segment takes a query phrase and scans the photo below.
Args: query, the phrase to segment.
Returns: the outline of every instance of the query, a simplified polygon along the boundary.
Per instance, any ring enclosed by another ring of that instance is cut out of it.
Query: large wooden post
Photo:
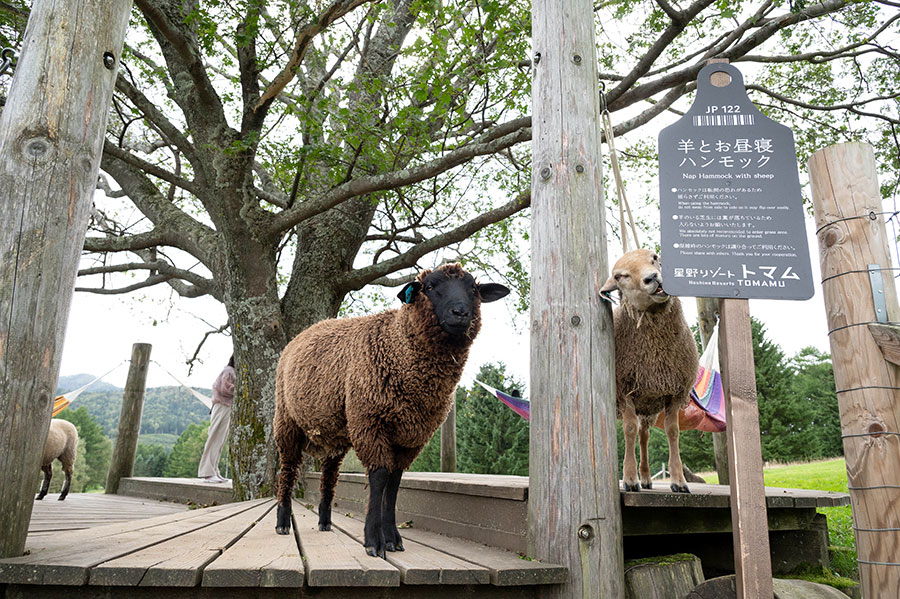
[[[440,468],[441,472],[456,472],[457,467],[456,440],[456,425],[455,421],[456,413],[456,402],[454,398],[450,411],[444,422],[441,426],[440,449]]]
[[[534,58],[533,100],[531,348],[531,391],[530,484],[528,510],[529,553],[537,558],[569,567],[569,583],[544,589],[546,597],[617,599],[624,597],[622,536],[617,460],[613,337],[610,307],[598,295],[608,273],[605,215],[601,192],[600,119],[593,9],[591,0],[534,0],[532,13]]]
[[[149,361],[152,345],[143,343],[134,343],[132,350],[131,360],[123,396],[123,401],[120,413],[116,442],[112,456],[105,488],[105,494],[117,494],[120,478],[132,476],[139,434]]]
[[[40,470],[40,459],[49,424],[70,303],[97,178],[109,106],[131,8],[131,0],[43,0],[32,7],[12,85],[0,119],[0,337],[0,463],[3,478],[0,491],[0,558],[22,554]]]
[[[817,152],[810,158],[809,167],[823,281],[823,289],[837,392],[863,596],[869,599],[894,594],[900,586],[900,426],[900,374],[897,367],[885,361],[866,324],[877,319],[868,265],[889,270],[872,270],[882,282],[882,293],[875,289],[890,320],[896,323],[900,318],[888,243],[895,243],[886,234],[873,150],[868,144],[848,143],[829,147]]]
[[[726,429],[734,554],[735,564],[737,599],[770,599],[773,595],[773,587],[762,457],[749,306],[747,299],[719,299],[720,316],[719,347],[726,412]]]

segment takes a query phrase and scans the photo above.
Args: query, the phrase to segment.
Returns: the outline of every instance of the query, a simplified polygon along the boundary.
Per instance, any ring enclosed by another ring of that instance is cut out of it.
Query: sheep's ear
[[[482,302],[485,303],[496,301],[504,297],[510,293],[510,290],[505,286],[501,284],[491,283],[487,283],[483,284],[479,284],[478,287]]]
[[[403,303],[412,304],[422,287],[422,283],[418,281],[412,281],[403,287],[403,289],[396,295]]]

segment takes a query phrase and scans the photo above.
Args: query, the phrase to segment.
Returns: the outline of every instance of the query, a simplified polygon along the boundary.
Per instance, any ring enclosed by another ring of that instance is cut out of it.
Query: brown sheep
[[[295,337],[285,348],[277,365],[274,434],[280,458],[276,533],[286,534],[290,531],[291,497],[303,451],[321,459],[320,530],[331,530],[331,503],[342,458],[352,446],[368,472],[370,494],[366,516],[364,545],[369,555],[384,557],[386,551],[403,551],[402,541],[396,526],[394,508],[403,470],[411,464],[448,414],[470,347],[481,326],[480,304],[502,298],[510,291],[502,285],[490,283],[479,284],[458,263],[422,272],[397,295],[405,304],[397,309],[369,316],[321,321]]]
[[[77,450],[78,440],[78,433],[76,427],[70,422],[59,419],[51,419],[50,426],[42,457],[41,468],[44,474],[44,479],[39,493],[35,500],[42,500],[48,492],[52,474],[52,463],[56,458],[61,462],[63,471],[65,475],[65,481],[57,500],[64,500],[69,492]]]
[[[665,415],[664,426],[668,441],[672,491],[688,493],[679,451],[679,411],[688,404],[699,365],[699,358],[695,342],[683,315],[679,299],[668,295],[663,289],[659,257],[649,250],[637,250],[626,253],[615,263],[610,277],[601,290],[604,297],[616,289],[620,292],[621,304],[613,313],[614,323],[617,415],[624,420],[625,454],[623,466],[623,482],[626,492],[652,487],[647,450],[650,428],[662,411]],[[637,434],[640,445],[640,484],[634,454],[634,443]]]

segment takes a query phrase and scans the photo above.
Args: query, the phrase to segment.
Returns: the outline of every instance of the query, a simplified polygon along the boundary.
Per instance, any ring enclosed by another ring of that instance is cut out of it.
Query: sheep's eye
[[[620,274],[615,274],[614,277],[615,280],[617,281],[624,275]]]
[[[652,257],[653,262],[654,261],[658,261],[659,259],[658,255],[654,254]]]
[[[430,284],[426,284],[424,288],[425,291],[429,291],[433,290],[434,286],[435,285],[428,283]]]

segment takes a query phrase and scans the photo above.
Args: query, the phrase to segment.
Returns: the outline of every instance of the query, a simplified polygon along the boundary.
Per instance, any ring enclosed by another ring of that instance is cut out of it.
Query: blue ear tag
[[[406,288],[405,292],[405,296],[404,303],[409,304],[411,304],[413,300],[414,289],[415,288],[411,285]]]

